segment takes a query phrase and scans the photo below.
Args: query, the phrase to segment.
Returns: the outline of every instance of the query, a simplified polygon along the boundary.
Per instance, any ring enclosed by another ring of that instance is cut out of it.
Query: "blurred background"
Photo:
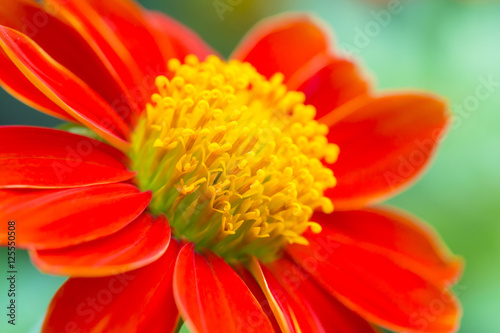
[[[403,89],[414,88],[430,90],[447,98],[455,115],[455,121],[434,164],[425,176],[408,191],[393,199],[389,203],[409,211],[425,220],[437,229],[453,252],[466,258],[466,271],[456,290],[465,309],[460,333],[500,332],[500,37],[500,2],[487,1],[431,0],[392,0],[392,5],[399,3],[397,11],[387,12],[388,5],[380,1],[344,0],[142,0],[145,7],[163,11],[191,27],[223,55],[227,56],[250,27],[264,17],[287,11],[308,11],[317,15],[329,24],[334,31],[338,52],[355,59],[369,74],[378,89]],[[19,251],[18,278],[19,302],[18,322],[14,331],[6,325],[4,309],[1,314],[0,332],[37,332],[50,298],[65,279],[41,275],[31,264],[26,253]],[[2,91],[0,95],[0,124],[20,124],[56,126],[59,121],[31,110]],[[0,282],[0,300],[5,298],[6,280],[2,275]],[[3,248],[0,253],[2,263],[6,262],[6,252]],[[488,96],[478,95],[478,90],[489,92]]]

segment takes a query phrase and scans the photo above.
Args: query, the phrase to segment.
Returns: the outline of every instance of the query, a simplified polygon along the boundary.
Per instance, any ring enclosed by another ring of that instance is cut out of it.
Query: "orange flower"
[[[33,262],[42,272],[71,276],[53,298],[44,325],[43,332],[119,332],[173,332],[182,320],[195,332],[374,332],[375,325],[406,332],[455,332],[460,316],[459,304],[448,288],[461,272],[461,261],[449,253],[431,229],[416,219],[386,208],[367,208],[407,186],[424,169],[449,121],[443,101],[423,93],[374,94],[353,63],[336,55],[323,28],[307,15],[292,15],[270,20],[253,29],[227,62],[187,28],[160,13],[143,10],[130,1],[65,0],[25,1],[1,0],[0,15],[0,81],[5,89],[35,109],[82,126],[76,129],[87,136],[54,129],[20,126],[0,127],[0,187],[0,221],[17,220],[17,246],[29,249]],[[0,242],[5,245],[8,237],[2,232]]]

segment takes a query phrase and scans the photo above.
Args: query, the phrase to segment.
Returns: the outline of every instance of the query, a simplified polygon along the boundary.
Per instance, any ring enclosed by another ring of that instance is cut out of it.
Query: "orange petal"
[[[205,59],[208,55],[217,55],[217,52],[213,50],[210,46],[206,44],[204,40],[186,26],[172,18],[160,12],[150,11],[146,11],[146,16],[151,28],[155,33],[155,35],[158,45],[162,46],[165,42],[169,43],[161,48],[164,51],[166,59],[175,58],[182,60],[188,55],[192,54],[197,56],[201,60]]]
[[[48,6],[46,11],[37,1],[21,0],[0,0],[0,25],[15,29],[29,37],[55,60],[79,78],[111,104],[116,100],[120,100],[124,92],[123,87],[103,60],[98,55],[81,35],[63,19],[56,18],[53,14],[61,13],[61,8]],[[127,119],[131,114],[123,114],[123,119]],[[123,112],[123,106],[116,111]]]
[[[249,62],[258,69],[259,73],[269,78],[277,72],[284,74],[286,80],[291,78],[293,74],[315,57],[323,53],[328,50],[330,38],[320,22],[319,24],[316,19],[306,14],[288,14],[262,21],[253,29],[246,36],[234,52],[231,58]]]
[[[179,318],[178,311],[172,293],[172,282],[174,266],[179,246],[174,239],[170,244],[165,254],[155,262],[139,269],[111,276],[98,278],[70,278],[58,291],[52,300],[49,306],[42,330],[43,333],[76,332],[136,332],[165,333],[174,332]]]
[[[340,147],[340,154],[337,162],[330,166],[337,179],[336,187],[325,192],[331,198],[336,208],[342,210],[356,209],[381,200],[402,190],[420,175],[433,155],[447,126],[449,118],[445,104],[437,98],[422,94],[396,94],[378,97],[359,97],[319,119],[331,128],[327,139]]]
[[[462,259],[453,255],[433,229],[422,221],[404,212],[397,211],[393,208],[377,209],[372,209],[338,212],[329,215],[322,213],[315,213],[312,219],[319,223],[336,237],[339,242],[350,242],[371,252],[390,258],[392,262],[403,268],[414,272],[440,287],[444,287],[458,280],[462,272],[463,264]]]
[[[133,185],[119,183],[79,188],[58,190],[38,190],[12,189],[0,190],[0,218],[7,221],[16,220],[18,228],[17,246],[40,249],[65,247],[89,241],[112,234],[123,228],[140,215],[148,205],[152,194],[148,192],[142,193]],[[7,234],[3,232],[0,235],[0,244],[5,245],[7,241]]]
[[[0,46],[0,85],[10,94],[24,103],[33,108],[57,118],[72,122],[77,122],[74,118],[52,101],[46,96],[28,80],[10,59]]]
[[[367,93],[369,89],[369,85],[358,69],[357,65],[350,61],[328,54],[323,54],[315,57],[307,64],[302,67],[290,80],[286,85],[292,90],[302,91],[306,96],[305,104],[309,104],[315,106],[317,113],[316,117],[320,118],[356,97]]]
[[[333,223],[322,223],[323,231],[319,234],[307,233],[305,236],[311,245],[293,245],[286,248],[291,258],[331,295],[372,323],[394,331],[417,332],[456,332],[461,314],[461,310],[455,296],[445,287],[427,279],[424,272],[423,277],[417,272],[419,267],[410,267],[408,263],[402,263],[387,251],[381,251],[377,246],[364,243],[355,239],[350,239],[337,231]],[[416,255],[423,250],[415,250]]]
[[[0,167],[3,175],[0,179],[0,188],[54,188],[75,187],[120,182],[133,178],[136,174],[127,170],[124,164],[126,157],[121,152],[105,143],[86,137],[58,130],[37,127],[17,126],[5,126],[0,128],[0,142],[8,142],[0,152]]]
[[[246,285],[230,266],[222,259],[211,253],[202,256],[194,251],[194,245],[188,242],[180,251],[174,274],[174,296],[180,312],[190,330],[201,333],[216,332],[236,332],[244,330],[246,332],[273,332],[272,326],[262,309]]]
[[[43,93],[77,120],[90,128],[115,146],[124,150],[128,147],[128,143],[124,140],[129,134],[130,130],[128,126],[110,106],[82,81],[54,60],[28,37],[14,30],[0,26],[0,45],[9,57],[28,79],[40,89]]]
[[[265,294],[255,279],[249,271],[242,265],[238,265],[233,267],[256,299],[261,307],[263,311],[267,316],[273,327],[276,332],[281,332],[281,328],[276,319],[274,313],[273,305],[271,303],[275,301],[272,299],[268,300],[268,295]]]
[[[30,252],[32,261],[39,270],[46,274],[88,277],[109,276],[119,271],[123,272],[139,268],[151,263],[164,254],[170,241],[170,228],[166,218],[162,216],[155,220],[149,213],[144,213],[135,220],[114,234],[92,241],[61,249],[35,250]]]
[[[164,75],[167,71],[167,61],[155,38],[155,33],[149,25],[144,11],[136,2],[128,0],[81,0],[77,1],[59,0],[46,0],[50,5],[62,8],[61,15],[65,16],[81,34],[85,36],[94,47],[99,49],[102,54],[120,77],[127,88],[131,97],[135,103],[134,107],[140,112],[144,110],[146,103],[150,101],[151,94],[156,88],[154,79],[160,75]]]
[[[282,258],[269,265],[272,272],[277,280],[283,286],[285,293],[282,297],[288,299],[291,308],[291,312],[296,316],[296,321],[302,332],[318,332],[367,333],[375,331],[366,320],[347,308],[340,302],[323,291],[317,284],[312,281],[311,277],[299,269],[292,261],[287,258]]]
[[[280,326],[281,332],[285,333],[294,332],[300,332],[300,330],[296,327],[293,314],[290,309],[290,305],[286,295],[276,279],[266,267],[261,265],[254,257],[249,263],[249,268],[264,294],[273,313]]]

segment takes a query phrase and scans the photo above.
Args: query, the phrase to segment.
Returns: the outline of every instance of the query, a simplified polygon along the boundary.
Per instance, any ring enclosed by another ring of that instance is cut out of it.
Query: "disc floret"
[[[313,120],[316,112],[314,107],[304,105],[305,96],[301,93],[287,90],[280,73],[267,80],[249,64],[233,60],[225,62],[214,56],[201,63],[195,56],[188,56],[183,65],[178,59],[169,60],[169,69],[172,73],[171,79],[160,75],[155,81],[159,92],[154,94],[133,135],[130,155],[133,170],[138,171],[137,184],[143,190],[153,190],[153,198],[149,209],[154,213],[166,215],[176,237],[194,242],[199,250],[210,249],[228,260],[241,260],[251,255],[265,261],[274,259],[287,243],[308,244],[302,235],[308,228],[317,233],[322,227],[310,220],[314,210],[331,213],[334,205],[323,194],[325,190],[334,186],[336,181],[331,170],[323,166],[322,159],[332,164],[338,156],[338,147],[327,142],[328,127]]]

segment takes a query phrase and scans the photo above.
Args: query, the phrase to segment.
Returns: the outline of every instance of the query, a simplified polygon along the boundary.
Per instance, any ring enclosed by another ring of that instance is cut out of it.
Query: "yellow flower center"
[[[322,228],[310,220],[313,211],[319,209],[327,213],[333,212],[333,204],[323,194],[325,190],[334,186],[336,181],[331,170],[323,166],[321,159],[333,164],[338,156],[338,147],[327,142],[328,127],[313,120],[316,112],[314,107],[304,105],[305,95],[287,90],[280,73],[268,80],[249,64],[233,60],[227,63],[212,55],[203,63],[194,56],[188,56],[182,65],[178,59],[171,60],[168,65],[173,75],[170,80],[162,75],[155,80],[159,92],[153,95],[133,134],[130,154],[133,170],[138,171],[137,184],[143,190],[153,190],[153,197],[150,207],[152,214],[166,214],[176,238],[192,241],[200,251],[207,248],[230,261],[243,260],[249,256],[255,256],[264,261],[273,260],[287,243],[308,244],[302,234],[309,228],[318,234]]]

